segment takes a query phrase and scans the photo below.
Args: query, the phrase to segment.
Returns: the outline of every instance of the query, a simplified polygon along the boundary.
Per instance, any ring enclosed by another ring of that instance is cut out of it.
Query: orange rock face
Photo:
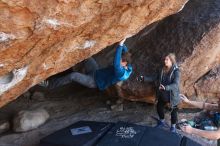
[[[0,76],[2,81],[8,73],[13,73],[13,77],[6,83],[2,82],[0,85],[0,107],[15,99],[26,90],[50,76],[66,69],[100,51],[105,47],[114,43],[120,40],[126,35],[133,35],[142,29],[146,26],[167,16],[180,11],[187,1],[187,0],[127,0],[85,0],[81,1],[77,0],[17,0],[0,0]]]
[[[220,85],[219,87],[220,83],[220,65],[218,66],[217,67],[213,69],[202,78],[195,84],[195,88],[197,93],[199,97],[205,97],[205,98],[209,97],[213,97],[213,98],[215,97],[220,98]]]

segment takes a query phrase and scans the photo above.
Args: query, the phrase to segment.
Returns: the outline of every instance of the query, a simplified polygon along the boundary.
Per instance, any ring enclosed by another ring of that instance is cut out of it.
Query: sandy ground
[[[45,93],[46,97],[45,99],[40,101],[21,96],[15,101],[0,109],[0,119],[10,119],[18,111],[22,109],[32,109],[36,108],[41,107],[45,108],[50,114],[50,118],[45,124],[41,126],[37,129],[27,132],[23,133],[13,133],[12,130],[0,136],[0,146],[38,146],[40,139],[58,130],[68,126],[75,122],[82,120],[99,121],[106,121],[111,122],[124,121],[138,124],[143,125],[148,125],[153,126],[157,123],[149,116],[153,115],[157,115],[155,111],[155,107],[146,103],[137,102],[123,101],[123,111],[112,110],[110,106],[115,104],[118,99],[117,97],[109,97],[102,93],[97,93],[96,91],[87,89],[73,89],[73,86],[70,85],[58,90],[47,92]],[[180,110],[179,119],[191,119],[199,110]],[[193,139],[205,146],[214,146],[216,142],[210,141],[194,136]],[[166,112],[166,121],[170,122],[169,112]],[[106,104],[107,101],[111,101],[111,105]]]

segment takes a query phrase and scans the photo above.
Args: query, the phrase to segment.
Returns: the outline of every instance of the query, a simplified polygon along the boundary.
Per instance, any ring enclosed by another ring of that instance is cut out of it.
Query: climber
[[[215,126],[219,127],[220,125],[220,113],[219,115],[220,109],[219,107],[220,103],[220,98],[219,96],[219,100],[217,104],[213,104],[204,102],[192,101],[188,99],[185,95],[181,94],[180,96],[182,100],[186,103],[191,105],[197,108],[198,108],[206,110],[206,112],[204,112],[200,113],[199,118],[201,119],[205,119],[210,118],[212,119]],[[184,125],[180,127],[182,131],[189,134],[193,134],[209,139],[215,140],[220,139],[220,128],[219,128],[214,131],[206,131],[209,130],[215,130],[213,129],[209,129],[205,130],[194,128],[189,125]],[[207,125],[205,128],[205,126],[203,127],[204,129],[207,127],[209,128],[211,127]],[[205,123],[207,124],[207,122]],[[211,116],[213,117],[210,117]]]
[[[41,86],[46,87],[50,89],[53,89],[72,82],[76,82],[85,86],[89,88],[97,88],[100,90],[104,90],[110,86],[117,83],[117,82],[127,80],[130,76],[132,72],[132,67],[130,63],[131,61],[131,54],[129,53],[127,48],[124,43],[126,39],[125,37],[119,44],[116,49],[116,53],[114,58],[113,65],[109,65],[109,66],[105,68],[99,69],[98,65],[94,59],[90,58],[85,61],[85,66],[86,74],[84,74],[77,72],[72,72],[66,75],[59,78],[52,79],[46,80],[38,84]]]
[[[176,124],[178,120],[178,107],[177,107],[181,100],[180,101],[179,93],[180,75],[180,71],[177,65],[175,56],[172,52],[165,57],[164,62],[164,66],[159,73],[154,75],[155,76],[141,76],[137,78],[138,81],[145,82],[151,82],[155,81],[159,83],[156,84],[157,89],[156,90],[157,112],[159,116],[158,124],[157,124],[156,128],[163,128],[168,127],[165,125],[167,125],[164,118],[164,109],[165,105],[169,104],[170,105],[171,115],[171,124],[170,131],[172,132],[176,132]]]

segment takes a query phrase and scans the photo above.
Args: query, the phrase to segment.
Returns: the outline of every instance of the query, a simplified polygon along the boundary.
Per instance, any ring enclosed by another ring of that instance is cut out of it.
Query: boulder
[[[16,132],[24,132],[32,130],[36,128],[37,128],[43,124],[49,119],[49,115],[47,111],[45,109],[39,108],[41,109],[29,110],[24,110],[17,113],[13,120],[13,130]]]
[[[11,1],[5,0],[0,0],[0,76],[8,75],[11,72],[13,72],[13,78],[11,82],[6,85],[0,85],[5,90],[0,90],[0,107],[15,99],[20,95],[31,87],[51,76],[67,69],[107,47],[119,41],[127,35],[133,35],[141,30],[146,26],[165,17],[180,11],[188,0],[101,0],[85,0],[81,1],[73,0],[33,0],[29,1],[25,0],[15,0]]]

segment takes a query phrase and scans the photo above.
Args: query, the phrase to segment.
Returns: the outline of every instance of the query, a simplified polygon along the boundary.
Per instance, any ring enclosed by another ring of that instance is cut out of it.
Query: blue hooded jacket
[[[99,90],[104,90],[110,86],[117,83],[117,82],[127,80],[130,76],[132,72],[132,67],[129,63],[128,66],[128,68],[126,69],[122,66],[121,65],[121,58],[122,52],[127,52],[128,50],[126,46],[125,45],[121,46],[119,45],[116,49],[116,53],[114,59],[113,65],[107,67],[102,69],[98,69],[95,73],[95,79],[97,86]]]

